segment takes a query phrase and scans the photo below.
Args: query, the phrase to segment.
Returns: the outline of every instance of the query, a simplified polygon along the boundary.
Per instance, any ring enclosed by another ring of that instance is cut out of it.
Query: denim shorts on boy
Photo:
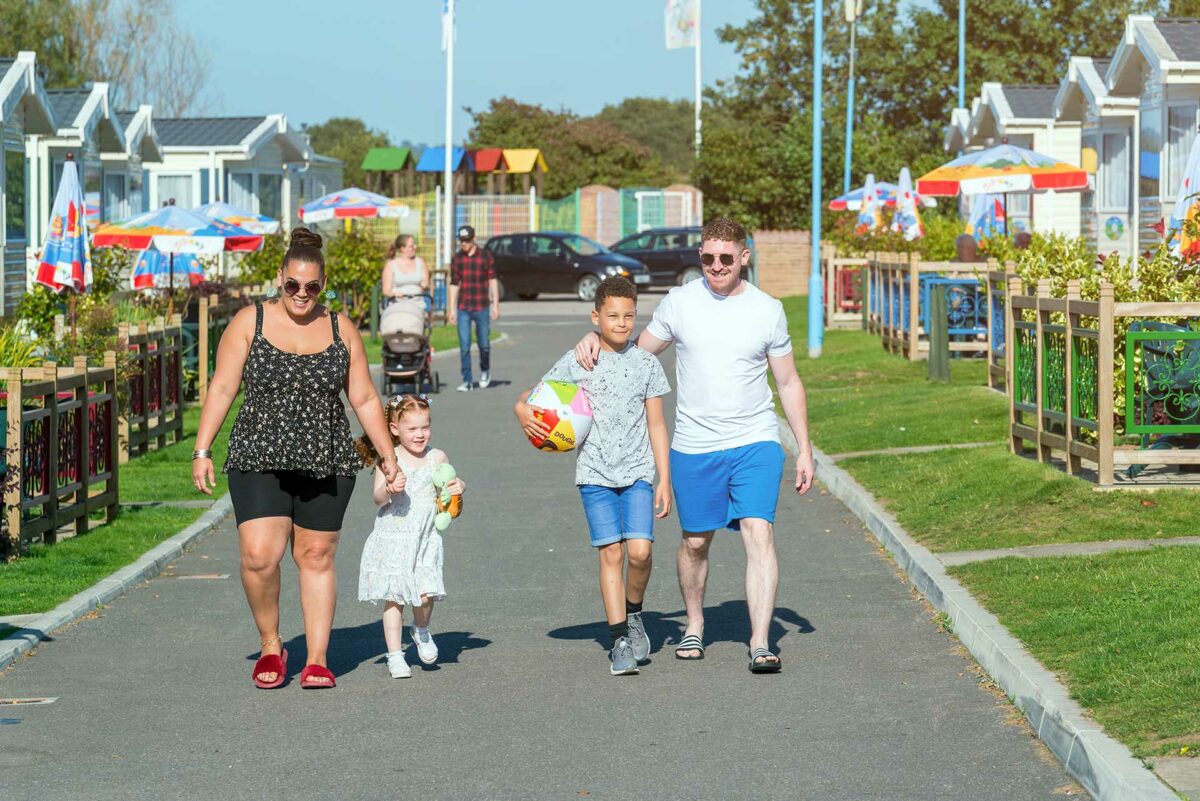
[[[578,486],[589,528],[591,546],[598,547],[630,539],[644,539],[653,541],[653,489],[647,481],[640,480],[629,486],[617,488],[586,484]]]
[[[759,518],[774,523],[779,491],[786,455],[779,442],[765,441],[734,448],[704,453],[684,453],[671,449],[670,454],[670,467],[681,527],[686,532],[700,533],[725,528],[738,530],[741,518]]]

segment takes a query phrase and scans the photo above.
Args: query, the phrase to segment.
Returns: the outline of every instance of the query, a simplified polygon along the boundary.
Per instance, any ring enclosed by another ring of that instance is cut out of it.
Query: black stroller
[[[433,370],[431,341],[432,329],[432,296],[427,294],[389,300],[381,311],[379,325],[382,342],[382,374],[380,388],[383,395],[388,397],[403,391],[421,393],[425,391],[438,392],[440,387],[438,374]]]

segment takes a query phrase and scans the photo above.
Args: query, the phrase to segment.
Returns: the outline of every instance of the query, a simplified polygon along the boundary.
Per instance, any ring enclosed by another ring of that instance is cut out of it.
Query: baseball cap
[[[475,231],[473,227],[469,225],[463,225],[458,228],[457,232],[457,236],[460,241],[469,241],[475,239]]]

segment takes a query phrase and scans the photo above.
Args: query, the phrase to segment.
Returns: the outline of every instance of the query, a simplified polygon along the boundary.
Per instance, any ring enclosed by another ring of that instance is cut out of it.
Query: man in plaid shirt
[[[497,278],[492,254],[475,243],[475,230],[467,224],[457,230],[460,249],[451,259],[451,272],[447,316],[448,323],[457,324],[463,382],[457,389],[463,392],[473,389],[470,352],[472,323],[475,328],[475,337],[480,355],[480,388],[487,388],[490,383],[490,322],[499,319],[499,295]]]

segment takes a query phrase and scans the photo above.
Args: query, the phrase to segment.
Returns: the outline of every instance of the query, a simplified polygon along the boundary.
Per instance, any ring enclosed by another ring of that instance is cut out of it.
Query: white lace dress
[[[360,564],[359,601],[390,601],[404,605],[421,606],[423,593],[428,599],[440,600],[446,597],[443,579],[443,538],[432,525],[436,510],[432,472],[436,465],[431,455],[424,464],[414,469],[401,465],[406,477],[406,490],[396,495],[378,511],[373,531],[365,542]]]

